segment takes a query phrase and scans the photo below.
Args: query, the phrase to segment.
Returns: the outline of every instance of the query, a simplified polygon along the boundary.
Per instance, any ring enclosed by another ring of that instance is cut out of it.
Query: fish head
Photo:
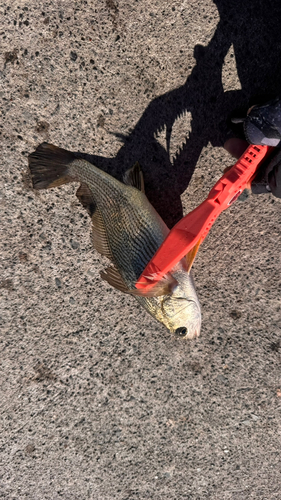
[[[184,297],[179,298],[172,295],[164,297],[161,305],[161,309],[163,316],[163,322],[172,333],[181,338],[192,339],[199,336],[201,325],[201,313],[199,304],[194,300]]]
[[[183,271],[174,274],[177,283],[170,294],[162,297],[161,304],[162,321],[170,331],[179,337],[187,339],[192,339],[199,336],[201,327],[201,310],[198,298],[196,293],[192,275]]]
[[[186,267],[184,263],[180,262],[174,270],[166,275],[150,290],[131,290],[130,292],[138,298],[145,298],[145,306],[151,314],[169,330],[177,336],[186,339],[192,339],[198,337],[200,333],[201,323],[201,310],[199,301],[196,292],[192,274]]]

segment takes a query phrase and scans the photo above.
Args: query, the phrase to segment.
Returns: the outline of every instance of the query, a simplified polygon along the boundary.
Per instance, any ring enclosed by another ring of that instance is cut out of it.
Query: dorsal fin
[[[111,260],[113,259],[111,251],[109,245],[108,241],[107,234],[104,223],[103,218],[98,208],[97,207],[92,217],[92,242],[95,249],[101,254],[105,256]]]
[[[123,179],[123,183],[134,187],[144,193],[145,192],[144,187],[144,183],[143,174],[139,163],[137,162],[136,162],[133,167],[125,172]]]
[[[120,274],[116,268],[111,266],[111,267],[106,268],[105,271],[101,271],[100,274],[101,278],[109,283],[110,285],[124,293],[129,293],[129,290],[127,286],[124,282],[123,279]]]
[[[96,209],[96,204],[93,196],[92,193],[87,184],[83,183],[81,183],[76,193],[76,195],[82,205],[87,211],[91,217],[94,213]]]

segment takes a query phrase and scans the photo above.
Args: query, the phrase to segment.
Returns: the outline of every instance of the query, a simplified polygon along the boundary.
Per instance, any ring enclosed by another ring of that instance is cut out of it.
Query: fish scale
[[[144,264],[151,259],[169,231],[167,227],[155,211],[156,217],[153,217],[150,204],[148,211],[146,205],[148,202],[144,194],[133,187],[122,184],[114,178],[103,172],[101,177],[100,170],[83,160],[76,160],[71,164],[71,168],[75,173],[75,177],[81,182],[86,182],[93,194],[97,207],[101,210],[105,225],[110,246],[114,260],[119,269],[125,268],[127,274],[124,278],[129,286],[132,287],[144,268]],[[142,245],[145,240],[147,242],[146,246]],[[126,212],[121,208],[126,206]],[[122,192],[120,192],[120,183],[122,187]]]
[[[80,181],[86,183],[92,192],[97,206],[102,212],[112,255],[112,260],[129,289],[133,288],[138,278],[169,232],[168,228],[155,211],[157,221],[152,221],[151,205],[148,212],[146,208],[147,198],[136,188],[122,184],[122,192],[120,192],[120,182],[84,160],[75,160],[70,166],[75,172],[75,177]],[[136,300],[152,314],[160,306],[158,297],[153,297],[135,296]],[[126,206],[126,211],[122,210],[121,206]],[[121,217],[116,220],[116,215]],[[142,245],[145,240],[147,245]],[[135,237],[138,232],[138,238]]]
[[[140,189],[143,185],[139,168],[135,167],[131,170],[131,177],[127,176],[124,184],[83,159],[77,159],[71,152],[43,142],[29,157],[29,162],[34,188],[41,189],[56,187],[68,182],[82,182],[77,192],[78,198],[91,215],[93,224],[93,241],[98,251],[110,258],[114,266],[101,273],[102,278],[121,291],[132,294],[141,305],[155,318],[166,326],[169,330],[187,338],[192,338],[199,335],[201,322],[200,307],[191,275],[187,271],[187,266],[184,259],[149,293],[135,289],[135,283],[168,234],[169,229]]]

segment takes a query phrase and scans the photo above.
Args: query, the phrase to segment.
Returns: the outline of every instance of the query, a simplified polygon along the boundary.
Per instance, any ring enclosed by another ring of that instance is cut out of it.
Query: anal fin
[[[201,243],[201,239],[198,240],[198,241],[191,250],[187,253],[186,257],[187,267],[187,272],[189,273],[193,264],[194,261],[200,245]]]
[[[175,287],[179,284],[178,283],[174,277],[169,273],[163,277],[157,284],[148,290],[144,289],[133,289],[129,290],[129,293],[136,296],[155,297],[157,297],[165,295],[170,295]]]

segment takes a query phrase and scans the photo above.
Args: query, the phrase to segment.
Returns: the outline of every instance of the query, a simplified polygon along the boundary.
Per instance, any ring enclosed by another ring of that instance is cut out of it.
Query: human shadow
[[[195,45],[194,52],[196,63],[185,84],[154,99],[148,106],[130,134],[122,138],[123,144],[114,159],[80,153],[76,153],[77,157],[82,157],[121,180],[125,171],[138,161],[143,169],[147,197],[168,225],[171,228],[182,216],[182,209],[180,195],[184,192],[188,185],[203,147],[210,143],[214,146],[222,146],[226,138],[229,125],[229,117],[234,110],[245,113],[249,105],[280,95],[281,77],[281,38],[280,34],[281,12],[281,0],[252,0],[248,2],[244,0],[214,0],[218,9],[220,18],[213,37],[206,47]],[[169,149],[172,128],[175,122],[185,112],[192,112],[191,131],[185,143],[173,161],[170,160]],[[222,69],[225,58],[232,44],[234,48],[237,70],[242,89],[234,91],[225,92],[222,83]],[[166,130],[166,150],[157,140],[157,133]]]

